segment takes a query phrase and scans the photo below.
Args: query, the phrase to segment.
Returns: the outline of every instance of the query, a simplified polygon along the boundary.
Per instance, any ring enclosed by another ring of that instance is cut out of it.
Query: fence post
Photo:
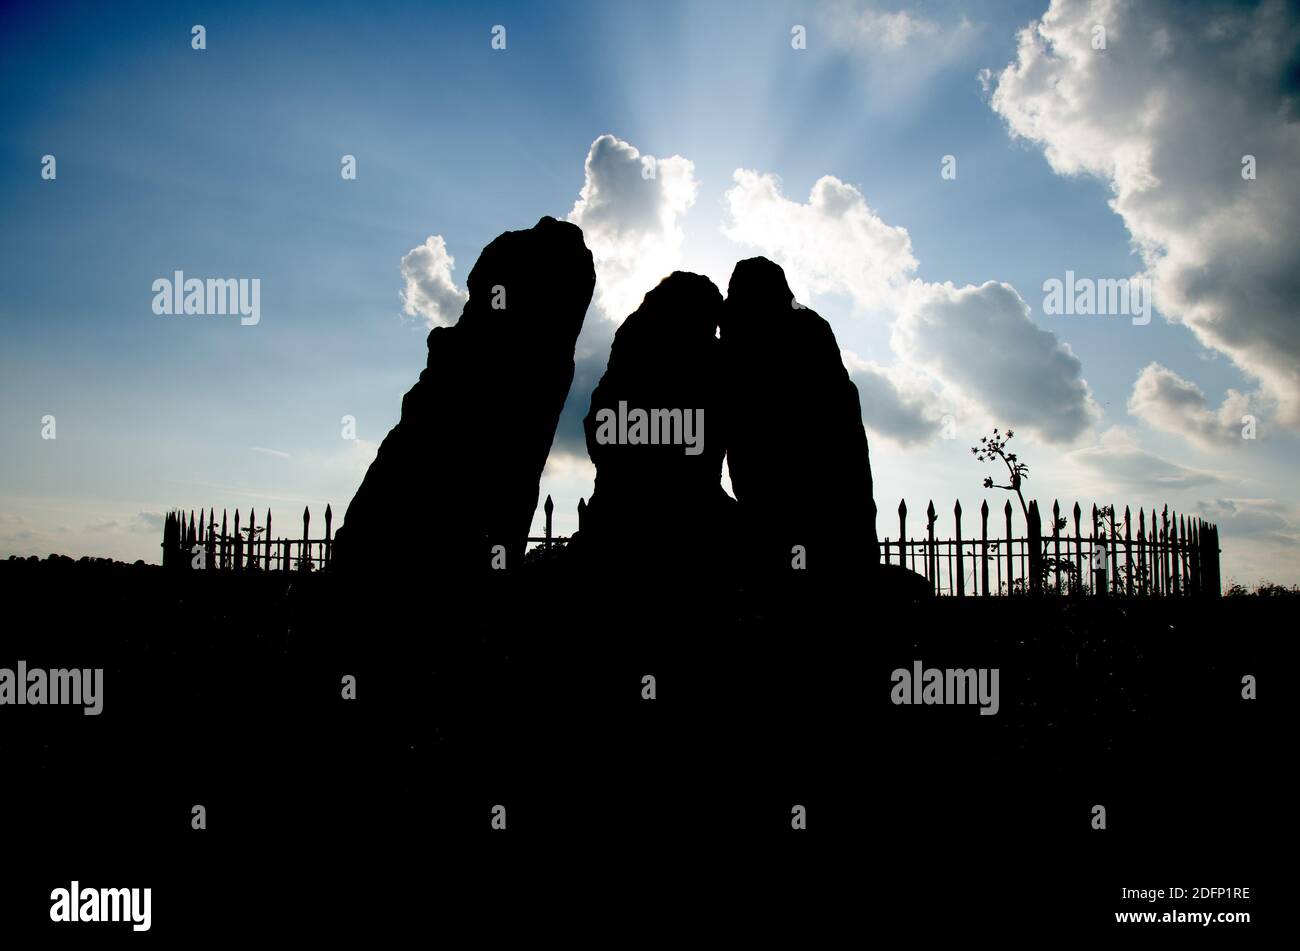
[[[1132,564],[1133,556],[1131,522],[1131,515],[1130,508],[1126,506],[1124,517],[1125,544],[1125,577],[1126,595],[1131,597],[1133,593],[1133,577]]]
[[[1172,587],[1172,579],[1170,571],[1169,546],[1170,539],[1168,509],[1167,503],[1163,508],[1161,514],[1161,569],[1163,594],[1170,595]]]
[[[303,534],[300,551],[299,571],[309,571],[311,563],[310,558],[309,527],[310,518],[309,507],[305,506],[303,514]]]
[[[1058,596],[1062,593],[1061,588],[1061,576],[1062,568],[1060,542],[1060,529],[1059,500],[1054,500],[1052,511],[1053,525],[1053,534],[1055,569],[1055,592]]]
[[[206,561],[209,569],[214,569],[217,567],[215,561],[216,554],[214,533],[215,535],[215,512],[214,508],[210,508],[206,541]]]
[[[1090,554],[1090,562],[1094,596],[1100,596],[1108,593],[1108,583],[1106,577],[1106,568],[1104,548],[1098,549],[1100,526],[1098,506],[1094,503],[1092,507],[1092,542]],[[1102,551],[1102,557],[1098,568],[1098,550]]]
[[[1170,527],[1168,543],[1170,562],[1170,571],[1171,593],[1174,597],[1182,594],[1181,575],[1181,567],[1178,554],[1179,535],[1178,528],[1178,516],[1175,511],[1170,517]]]
[[[1172,592],[1173,596],[1179,596],[1183,593],[1182,576],[1182,569],[1180,553],[1178,514],[1174,513],[1171,518],[1170,531],[1170,545]]]
[[[956,592],[958,596],[965,596],[964,569],[964,562],[961,521],[962,517],[962,508],[958,499],[954,508],[956,531]]]
[[[1190,529],[1189,554],[1190,594],[1199,596],[1201,589],[1201,580],[1202,574],[1201,570],[1200,547],[1201,536],[1197,518],[1189,520]]]
[[[1116,507],[1112,504],[1101,508],[1101,514],[1103,533],[1103,549],[1107,567],[1108,594],[1122,593],[1118,560],[1118,552],[1119,536],[1117,514]]]
[[[907,508],[905,500],[901,500],[898,508],[899,522],[899,548],[900,566],[906,567],[907,549],[907,545],[906,541],[907,537],[906,524]]]
[[[1157,512],[1153,506],[1152,519],[1152,528],[1151,533],[1156,536],[1157,545],[1156,550],[1157,563],[1154,569],[1154,575],[1157,579],[1157,593],[1162,596],[1168,594],[1168,580],[1166,576],[1163,539],[1164,529],[1157,530],[1158,521]]]
[[[264,569],[268,571],[272,570],[272,513],[268,506],[266,519],[266,523],[264,545]]]
[[[233,528],[234,550],[234,570],[239,571],[243,569],[243,549],[242,536],[240,532],[240,513],[237,507],[236,510]]]
[[[1145,596],[1148,592],[1148,574],[1146,570],[1145,531],[1145,524],[1144,511],[1140,506],[1139,511],[1139,521],[1137,539],[1139,593]]]
[[[545,546],[548,551],[552,546],[552,527],[554,504],[551,495],[547,495],[544,505],[545,526],[544,524]]]
[[[1221,578],[1219,530],[1216,523],[1210,527],[1210,548],[1212,567],[1209,579],[1209,590],[1210,596],[1217,598],[1221,597]]]
[[[927,509],[928,526],[927,531],[928,544],[927,555],[927,573],[931,582],[933,590],[936,595],[940,594],[939,576],[939,566],[935,533],[935,525],[937,518],[933,502],[931,499]]]
[[[1210,595],[1211,576],[1210,571],[1211,566],[1207,548],[1209,541],[1209,524],[1203,519],[1198,519],[1197,553],[1198,565],[1198,594],[1202,596]]]
[[[1179,518],[1180,557],[1180,568],[1183,586],[1183,595],[1189,595],[1193,593],[1190,559],[1190,540],[1187,517],[1182,514]]]
[[[1083,563],[1081,525],[1081,508],[1077,500],[1073,508],[1073,513],[1075,533],[1075,547],[1076,589],[1075,594],[1081,595],[1083,591],[1083,580],[1082,567]]]
[[[330,504],[327,503],[327,507],[325,513],[324,566],[327,567],[330,565],[332,557],[332,510]]]
[[[1007,575],[1007,595],[1012,594],[1014,583],[1014,563],[1012,525],[1012,507],[1011,502],[1007,500],[1004,507],[1007,552],[1006,553]]]
[[[981,504],[981,596],[989,597],[988,533],[988,522],[989,508],[986,498]]]
[[[1203,580],[1203,591],[1208,597],[1220,597],[1217,550],[1218,546],[1218,538],[1217,527],[1207,522],[1204,527],[1203,538],[1203,548],[1207,557],[1205,564]]]
[[[1042,560],[1042,544],[1041,519],[1037,501],[1032,499],[1029,506],[1029,528],[1028,535],[1029,553],[1028,557],[1030,576],[1029,588],[1032,595],[1039,595],[1043,594]]]

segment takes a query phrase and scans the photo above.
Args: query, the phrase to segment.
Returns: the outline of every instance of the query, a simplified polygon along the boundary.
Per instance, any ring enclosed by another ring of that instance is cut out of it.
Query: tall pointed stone
[[[866,581],[879,563],[870,461],[858,393],[842,362],[839,347],[828,323],[812,310],[796,304],[781,267],[763,257],[739,261],[731,275],[721,328],[721,346],[731,410],[727,465],[753,563],[762,570],[784,571],[791,567],[793,546],[803,546],[809,573],[852,573]]]
[[[595,286],[593,259],[577,226],[545,216],[532,229],[503,233],[484,249],[468,277],[469,298],[456,326],[435,328],[429,334],[427,367],[403,400],[400,420],[388,434],[349,507],[333,546],[333,562],[340,570],[475,571],[488,569],[494,545],[504,546],[507,566],[519,565],[538,498],[540,479],[574,372],[574,346]]]
[[[713,282],[697,274],[674,272],[646,294],[641,305],[617,330],[604,376],[593,392],[584,427],[589,455],[597,470],[595,488],[584,513],[582,548],[593,556],[594,566],[669,572],[717,557],[717,547],[729,540],[729,521],[735,505],[722,489],[720,479],[728,431],[723,397],[719,340],[715,337],[724,301]]]

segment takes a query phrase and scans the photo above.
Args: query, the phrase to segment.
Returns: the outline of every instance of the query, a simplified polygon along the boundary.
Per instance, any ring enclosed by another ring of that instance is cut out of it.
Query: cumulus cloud
[[[1112,427],[1102,433],[1097,444],[1072,451],[1068,457],[1088,471],[1104,485],[1119,488],[1128,488],[1160,493],[1222,483],[1223,479],[1215,473],[1177,464],[1145,449],[1132,431],[1117,427]]]
[[[1186,324],[1203,344],[1226,354],[1276,402],[1278,422],[1300,429],[1300,323],[1294,319],[1300,284],[1300,180],[1293,169],[1300,150],[1300,99],[1297,95],[1300,7],[1280,0],[1248,5],[1209,3],[1192,11],[1176,0],[1119,3],[1109,0],[1053,0],[1046,13],[1019,33],[1017,59],[987,81],[992,108],[1005,119],[1011,134],[1041,146],[1052,169],[1063,175],[1092,175],[1106,182],[1112,190],[1111,208],[1122,217],[1154,283],[1157,307],[1172,321]],[[1092,49],[1095,25],[1106,28],[1106,50]],[[1243,178],[1245,156],[1253,156],[1256,178]]]
[[[1294,507],[1270,498],[1254,499],[1218,498],[1198,503],[1198,508],[1205,519],[1218,525],[1222,537],[1248,538],[1291,548],[1300,547],[1300,527]]]
[[[928,284],[914,281],[893,331],[893,349],[908,361],[926,368],[982,405],[994,416],[1035,432],[1044,442],[1069,444],[1087,432],[1101,416],[1082,373],[1082,364],[1071,348],[1052,333],[1034,326],[1028,306],[1011,284],[990,281],[980,285]]]
[[[596,302],[605,316],[618,323],[635,310],[646,292],[679,266],[683,239],[681,220],[696,199],[698,187],[692,162],[679,156],[660,158],[640,153],[633,145],[607,133],[594,140],[586,156],[584,185],[567,219],[582,227],[587,246],[593,255],[597,275]]]
[[[468,292],[457,287],[452,277],[455,260],[447,251],[445,240],[441,235],[432,235],[421,245],[410,250],[401,260],[401,271],[405,286],[401,293],[403,312],[410,317],[422,317],[430,327],[455,325],[468,296]]]
[[[885,437],[902,446],[926,443],[939,434],[943,413],[937,396],[923,380],[900,369],[883,366],[873,361],[863,360],[850,351],[841,351],[841,357],[859,393],[864,424],[870,434]]]
[[[1128,402],[1128,411],[1154,428],[1186,437],[1208,448],[1240,440],[1244,415],[1248,414],[1250,403],[1248,395],[1229,388],[1226,397],[1217,410],[1211,409],[1204,393],[1197,385],[1158,363],[1153,361],[1140,372]]]
[[[865,309],[876,310],[888,307],[917,266],[907,229],[886,224],[869,206],[859,189],[827,174],[814,183],[806,204],[784,197],[779,176],[738,168],[733,175],[734,186],[725,193],[726,220],[722,232],[734,242],[758,248],[783,266],[797,298],[816,293],[844,293]]]
[[[1052,333],[1035,327],[1026,304],[1011,285],[989,282],[977,287],[926,283],[912,277],[918,266],[907,229],[883,222],[857,188],[829,175],[817,180],[805,204],[784,197],[777,176],[739,169],[725,197],[727,216],[722,232],[733,241],[756,247],[782,265],[798,298],[824,293],[847,294],[861,309],[893,320],[891,345],[898,363],[890,369],[853,367],[863,392],[864,420],[898,442],[928,441],[937,432],[936,414],[915,378],[929,378],[929,390],[1031,431],[1050,443],[1069,443],[1083,436],[1100,416],[1075,354]],[[914,380],[906,393],[899,386],[905,377]]]

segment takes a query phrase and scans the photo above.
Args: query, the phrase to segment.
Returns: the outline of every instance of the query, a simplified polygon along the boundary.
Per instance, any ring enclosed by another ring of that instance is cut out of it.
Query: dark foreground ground
[[[261,929],[331,936],[354,930],[387,947],[390,931],[436,940],[451,918],[470,917],[481,939],[526,921],[538,940],[592,934],[610,910],[624,915],[605,943],[615,947],[697,910],[713,923],[669,928],[670,940],[728,940],[784,922],[806,931],[801,947],[911,935],[912,947],[958,934],[983,942],[1009,935],[1054,946],[1077,935],[1136,940],[1249,942],[1285,914],[1294,743],[1277,719],[1289,692],[1293,600],[1245,598],[1204,601],[965,599],[874,608],[854,592],[745,592],[700,609],[694,579],[610,588],[537,570],[507,573],[472,595],[435,582],[379,588],[322,576],[167,574],[155,567],[0,562],[0,667],[104,667],[104,713],[88,718],[77,708],[0,706],[0,919],[7,935],[49,928],[50,889],[82,884],[153,888],[153,929],[141,935],[120,924],[112,936],[178,947],[192,936],[238,937]],[[932,667],[999,667],[1000,712],[892,704],[890,672],[918,660]],[[1116,911],[1249,911],[1251,924],[1115,924]],[[1186,888],[1183,901],[1122,901],[1121,888]],[[1191,900],[1196,887],[1250,888],[1248,900]],[[106,926],[58,925],[58,933],[103,941]],[[1258,677],[1260,700],[1242,700],[1242,675]],[[491,829],[491,809],[506,806],[507,830]],[[207,829],[191,829],[193,805],[206,806]],[[357,677],[357,699],[341,699],[343,676]],[[643,675],[656,677],[657,699],[641,699]],[[807,830],[791,829],[793,806],[806,807]],[[1090,827],[1096,804],[1106,806],[1106,830]]]

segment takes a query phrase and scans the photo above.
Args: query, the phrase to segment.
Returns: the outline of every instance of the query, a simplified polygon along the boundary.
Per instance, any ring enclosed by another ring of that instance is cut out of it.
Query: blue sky
[[[1202,512],[1223,525],[1227,575],[1300,582],[1296,429],[1287,366],[1297,336],[1293,311],[1248,324],[1204,285],[1256,288],[1295,270],[1294,232],[1276,231],[1300,205],[1278,174],[1297,163],[1293,123],[1233,112],[1208,132],[1173,108],[1160,122],[1125,122],[1126,101],[1207,59],[1194,46],[1214,38],[1166,4],[1115,13],[1106,3],[1000,4],[745,3],[351,4],[31,4],[0,12],[0,212],[0,555],[60,552],[158,560],[159,513],[174,505],[271,509],[288,523],[331,502],[337,522],[424,363],[428,312],[403,313],[404,257],[433,234],[443,237],[457,286],[496,233],[575,213],[589,152],[601,135],[664,161],[662,217],[643,236],[666,266],[704,272],[723,286],[733,262],[760,252],[773,257],[913,422],[884,424],[862,385],[884,535],[898,500],[978,509],[984,473],[967,449],[989,425],[1020,426],[1035,495]],[[976,304],[1015,309],[1021,299],[1029,316],[1002,315],[972,337],[996,353],[1047,330],[1052,342],[1073,354],[1090,424],[1067,439],[1032,365],[1021,379],[992,363],[985,378],[944,361],[945,321],[978,320]],[[826,175],[864,228],[905,229],[914,266],[888,262],[870,237],[822,274],[768,226],[817,219],[809,191]],[[1075,274],[1120,279],[1150,269],[1169,294],[1151,323],[1044,315],[1042,282]],[[260,278],[261,322],[154,315],[151,282],[181,269],[189,276]],[[1209,186],[1177,161],[1181,135],[1261,152],[1261,178],[1245,199],[1227,191],[1235,166]],[[559,440],[542,489],[555,495],[561,531],[591,483],[585,461]],[[1260,26],[1293,42],[1295,22],[1285,9],[1207,5],[1205,21]],[[752,193],[766,224],[735,217],[739,169],[779,178],[780,201]],[[1057,92],[1017,36],[1048,13],[1042,47],[1068,90],[1073,69],[1090,91]],[[1096,19],[1111,26],[1106,75],[1071,50],[1067,39]],[[1244,241],[1269,239],[1273,252],[1258,272],[1207,276],[1196,255],[1254,260]],[[1260,421],[1261,438],[1247,442],[1216,420],[1231,389]],[[1186,195],[1210,193],[1204,207],[1230,221],[1258,215],[1255,238],[1207,237],[1211,222]],[[598,343],[622,316],[596,302],[587,319],[595,374],[604,366]],[[692,188],[688,207],[673,210],[666,185],[673,167]],[[1251,56],[1260,31],[1241,28],[1223,55]],[[1139,377],[1152,362],[1161,366],[1137,409],[1130,406]],[[1261,75],[1233,81],[1290,101]],[[1178,42],[1152,55],[1163,15]],[[357,157],[356,181],[339,176],[342,155]],[[207,49],[191,49],[191,25],[206,26]],[[355,415],[358,440],[340,438],[342,416]],[[41,179],[43,155],[57,157],[57,179]],[[506,50],[490,48],[493,25],[506,26]],[[40,438],[45,414],[57,418],[57,439]],[[957,178],[940,177],[942,156],[956,157]],[[807,49],[791,48],[793,26],[806,27]],[[952,417],[954,439],[935,432],[943,414]],[[620,273],[597,270],[612,294]]]

